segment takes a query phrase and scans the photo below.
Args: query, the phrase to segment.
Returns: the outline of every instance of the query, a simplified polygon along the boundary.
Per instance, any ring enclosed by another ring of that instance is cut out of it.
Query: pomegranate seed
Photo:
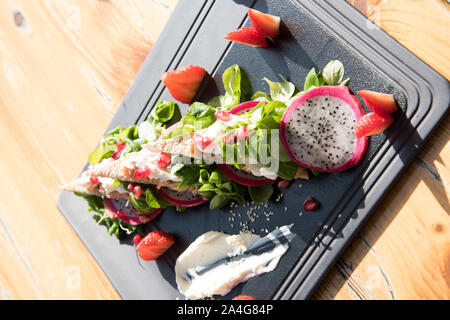
[[[142,187],[138,186],[134,187],[133,193],[134,193],[136,199],[139,199],[143,192],[143,191]]]
[[[318,208],[319,204],[318,202],[309,197],[304,201],[304,206],[305,210],[310,211],[314,211]]]
[[[157,162],[157,167],[160,169],[166,169],[167,167],[171,162],[171,156],[167,153],[162,152]]]
[[[233,143],[237,142],[236,141],[236,133],[230,133],[223,137],[222,142],[226,144]]]
[[[141,241],[144,238],[141,235],[137,234],[133,237],[132,241],[134,245],[138,245]]]
[[[126,146],[124,142],[120,140],[116,143],[117,150],[110,156],[115,160],[119,158],[120,154],[122,151]]]
[[[251,134],[252,133],[248,130],[247,126],[244,125],[237,134],[238,141],[239,140],[243,140],[250,136]]]
[[[280,182],[279,180],[278,187],[283,188],[287,188],[291,182],[290,180],[281,180]]]
[[[90,181],[92,185],[97,185],[99,183],[99,179],[96,177],[90,177]]]
[[[208,137],[203,137],[202,135],[195,133],[194,132],[193,138],[194,142],[199,148],[203,150],[204,149],[212,143],[212,139]]]
[[[133,192],[134,191],[135,185],[131,183],[129,183],[128,188],[127,186],[128,191]]]
[[[151,175],[151,170],[147,167],[143,168],[145,169],[139,169],[139,168],[135,170],[134,174],[134,178],[136,179],[140,179],[145,178]]]
[[[231,117],[229,113],[225,111],[221,110],[217,110],[215,114],[216,119],[220,120],[224,122],[231,120]]]

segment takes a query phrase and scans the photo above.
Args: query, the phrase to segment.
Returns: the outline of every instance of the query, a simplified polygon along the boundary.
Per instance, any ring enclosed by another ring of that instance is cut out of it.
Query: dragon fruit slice
[[[269,179],[264,177],[259,177],[255,176],[251,173],[242,170],[238,170],[238,169],[231,165],[217,164],[217,166],[222,173],[231,180],[240,184],[247,186],[254,187],[274,183],[274,180]]]
[[[353,127],[365,112],[359,100],[349,92],[348,88],[344,86],[324,86],[311,89],[293,101],[286,110],[280,123],[280,138],[291,158],[302,167],[324,172],[340,172],[355,166],[362,158],[367,148],[368,141],[367,137],[356,138],[353,132]]]
[[[162,132],[158,139],[158,140],[162,139],[168,135],[174,130],[179,127],[180,123],[181,122],[178,122],[174,124],[169,127]]]
[[[258,105],[261,101],[247,101],[249,102],[245,102],[238,105],[229,110],[229,113],[232,114],[238,115],[246,112],[249,111]]]
[[[188,190],[184,191],[178,191],[165,187],[155,188],[156,193],[162,198],[172,204],[182,207],[192,207],[200,205],[209,201],[208,199],[205,199],[199,195],[195,195]]]
[[[110,218],[114,219],[118,218],[124,222],[131,225],[138,225],[146,223],[152,220],[162,212],[162,208],[156,209],[149,213],[142,213],[137,210],[130,204],[127,205],[128,201],[123,199],[108,199],[104,199],[104,207],[106,212]]]
[[[252,187],[259,186],[267,184],[271,184],[275,181],[264,177],[257,177],[251,173],[240,170],[231,165],[223,164],[217,164],[217,166],[222,173],[231,180],[238,183],[243,185]],[[249,101],[240,104],[236,106],[229,110],[229,113],[232,114],[238,115],[249,111],[258,105],[261,101]]]

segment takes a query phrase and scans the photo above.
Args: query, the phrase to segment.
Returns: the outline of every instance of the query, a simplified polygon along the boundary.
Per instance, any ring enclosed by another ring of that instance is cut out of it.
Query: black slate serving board
[[[232,64],[238,64],[246,70],[254,90],[269,91],[263,77],[276,81],[279,73],[301,87],[310,68],[322,69],[329,60],[338,59],[342,61],[353,92],[364,89],[393,93],[402,110],[393,126],[383,134],[371,137],[368,151],[362,163],[354,169],[338,174],[324,174],[307,181],[298,180],[289,187],[280,202],[271,201],[269,207],[254,208],[254,212],[259,212],[259,217],[249,225],[256,233],[264,234],[263,229],[271,230],[278,226],[294,223],[293,232],[297,235],[275,271],[250,280],[237,286],[225,299],[241,294],[248,294],[260,299],[306,299],[310,295],[393,183],[413,158],[449,109],[449,82],[368,20],[345,1],[285,0],[250,1],[244,0],[180,0],[165,29],[148,56],[107,131],[119,125],[131,125],[145,120],[151,109],[159,99],[172,100],[171,96],[159,80],[162,73],[187,64],[202,65],[212,77],[197,97],[201,102],[222,92],[221,77],[224,70]],[[238,233],[241,229],[238,223],[246,220],[248,209],[256,205],[210,211],[206,205],[180,213],[171,208],[146,226],[147,231],[161,229],[174,235],[177,244],[155,263],[139,260],[129,240],[122,242],[108,235],[105,228],[96,224],[88,212],[84,200],[64,191],[58,198],[58,206],[90,251],[122,297],[126,299],[168,299],[183,298],[177,291],[173,269],[176,258],[196,237],[210,230]],[[268,48],[256,48],[230,43],[223,38],[225,34],[249,23],[246,12],[248,6],[282,17],[281,36]],[[303,201],[309,195],[321,203],[319,211],[311,212],[301,210]],[[264,212],[277,212],[267,221]],[[229,221],[234,214],[235,221]]]

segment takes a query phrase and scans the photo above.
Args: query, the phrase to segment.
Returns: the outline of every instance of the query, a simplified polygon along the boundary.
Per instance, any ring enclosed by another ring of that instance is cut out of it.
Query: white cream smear
[[[289,242],[295,235],[289,230],[292,225],[280,227],[264,237],[249,233],[241,233],[237,235],[230,235],[222,232],[210,231],[197,238],[178,258],[175,266],[176,280],[179,291],[189,299],[200,299],[217,295],[226,295],[236,285],[249,279],[274,270],[277,266],[280,259],[289,248]],[[259,250],[262,244],[270,245],[265,249]]]

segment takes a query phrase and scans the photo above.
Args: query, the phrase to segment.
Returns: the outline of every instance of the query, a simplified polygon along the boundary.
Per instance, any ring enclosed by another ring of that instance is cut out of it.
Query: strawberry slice
[[[231,299],[234,300],[256,300],[252,297],[247,295],[241,295],[237,296]]]
[[[155,260],[174,244],[174,240],[173,236],[168,233],[161,231],[154,231],[150,233],[140,241],[136,248],[140,258],[146,261]]]
[[[279,35],[280,23],[281,20],[280,17],[264,13],[255,9],[249,8],[248,11],[248,15],[252,25],[257,31],[269,37],[275,38]]]
[[[381,93],[368,90],[363,90],[358,92],[358,93],[364,101],[369,109],[379,114],[384,115],[394,113],[397,109],[395,98],[390,94]]]
[[[373,113],[369,113],[360,118],[356,124],[354,128],[354,133],[357,138],[361,138],[361,137],[374,135],[383,131],[391,125],[395,121],[392,117],[388,115],[380,115],[374,112]]]
[[[202,67],[193,65],[188,65],[183,67],[176,70],[170,71],[165,73],[161,76],[161,80],[165,85],[167,87],[173,98],[183,103],[191,103],[197,92],[206,74],[206,72]]]
[[[244,27],[229,33],[225,37],[225,39],[231,41],[255,47],[267,47],[268,45],[266,40],[263,34],[259,32],[255,29],[250,27]]]

